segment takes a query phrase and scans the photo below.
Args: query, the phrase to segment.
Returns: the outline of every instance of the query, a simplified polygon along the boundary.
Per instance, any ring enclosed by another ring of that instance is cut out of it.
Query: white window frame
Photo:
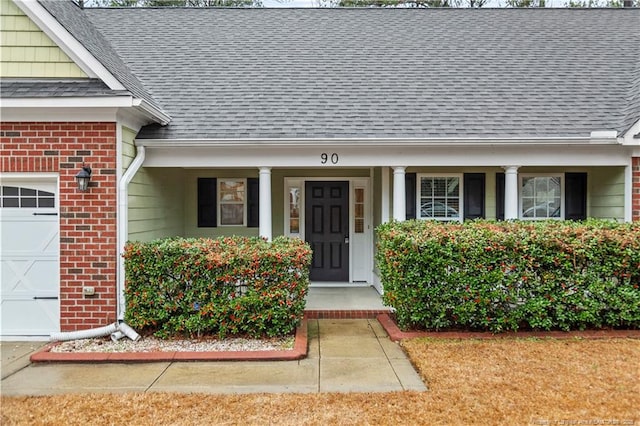
[[[462,222],[464,219],[464,181],[462,173],[418,173],[416,176],[416,218],[422,220],[433,220],[453,222]],[[459,218],[450,218],[444,217],[440,218],[436,217],[421,217],[421,178],[450,178],[455,176],[459,181]]]
[[[247,227],[247,201],[248,195],[247,190],[248,190],[246,178],[218,178],[216,183],[217,187],[216,201],[217,215],[217,223],[218,227]],[[236,201],[230,202],[229,201],[223,202],[222,199],[222,193],[221,186],[223,181],[233,181],[242,182],[244,186],[244,200],[241,202]],[[222,224],[222,217],[221,208],[223,204],[230,205],[243,205],[243,220],[242,224]]]
[[[550,220],[564,220],[565,216],[565,173],[523,173],[518,175],[518,218],[521,220],[531,221]],[[523,182],[525,178],[539,178],[537,177],[555,178],[560,178],[560,217],[547,217],[541,218],[523,217]]]

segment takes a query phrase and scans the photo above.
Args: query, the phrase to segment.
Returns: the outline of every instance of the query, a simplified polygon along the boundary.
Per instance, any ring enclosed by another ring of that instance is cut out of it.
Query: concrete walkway
[[[9,342],[3,342],[1,394],[6,395],[38,395],[68,393],[135,392],[176,392],[243,393],[265,392],[276,393],[292,392],[301,393],[324,392],[380,392],[404,390],[427,390],[398,344],[390,341],[384,330],[376,320],[308,320],[309,356],[301,361],[264,362],[167,362],[140,364],[59,364],[29,365],[5,377],[5,346]]]

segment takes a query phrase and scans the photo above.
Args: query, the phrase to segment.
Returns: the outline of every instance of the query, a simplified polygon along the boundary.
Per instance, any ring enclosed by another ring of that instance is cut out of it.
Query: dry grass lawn
[[[43,397],[2,397],[1,424],[56,424],[72,425],[105,424],[142,424],[155,425],[178,424],[271,424],[275,425],[332,424],[370,424],[374,425],[449,424],[512,424],[551,425],[640,424],[640,341],[628,339],[596,340],[518,340],[464,341],[415,339],[404,342],[404,346],[430,388],[429,392],[416,392],[329,394],[180,395],[155,393],[118,395],[70,395]]]

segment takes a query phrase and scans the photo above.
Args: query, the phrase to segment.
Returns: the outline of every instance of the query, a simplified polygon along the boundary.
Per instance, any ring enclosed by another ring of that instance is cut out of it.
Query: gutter
[[[123,321],[126,308],[124,295],[125,281],[125,273],[124,258],[122,257],[127,240],[128,234],[128,185],[141,167],[145,159],[146,153],[144,145],[137,147],[136,156],[123,175],[120,180],[118,190],[118,232],[117,236],[119,251],[118,260],[117,289],[117,317],[119,321]]]
[[[139,107],[140,110],[146,115],[163,126],[167,125],[171,121],[171,117],[158,108],[143,99],[138,98],[133,100],[133,106]]]
[[[609,134],[605,135],[595,132],[588,137],[559,137],[537,138],[306,138],[236,138],[222,139],[218,138],[206,139],[136,139],[136,145],[150,147],[203,147],[207,146],[230,147],[244,146],[248,147],[267,146],[295,146],[299,147],[308,146],[390,146],[489,146],[516,145],[520,146],[535,145],[620,145],[618,138]]]

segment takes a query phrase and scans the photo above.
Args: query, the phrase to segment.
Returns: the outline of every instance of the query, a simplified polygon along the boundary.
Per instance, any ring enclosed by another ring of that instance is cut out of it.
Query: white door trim
[[[349,242],[354,241],[354,222],[355,211],[353,194],[357,182],[359,186],[364,186],[365,190],[365,233],[366,237],[363,243],[364,247],[358,247],[357,250],[364,250],[367,261],[366,270],[367,270],[366,285],[371,285],[373,282],[372,269],[373,271],[373,249],[372,245],[373,237],[373,219],[372,214],[373,210],[372,203],[373,199],[371,185],[371,177],[284,177],[284,235],[291,237],[297,237],[303,240],[305,239],[304,229],[305,219],[305,182],[310,181],[344,181],[349,183]],[[300,195],[299,204],[300,208],[299,227],[299,233],[293,233],[289,232],[290,211],[289,210],[289,193],[290,189],[295,187],[300,189]],[[355,244],[349,243],[349,285],[354,285],[354,260]],[[328,286],[335,286],[339,283],[327,283]]]

